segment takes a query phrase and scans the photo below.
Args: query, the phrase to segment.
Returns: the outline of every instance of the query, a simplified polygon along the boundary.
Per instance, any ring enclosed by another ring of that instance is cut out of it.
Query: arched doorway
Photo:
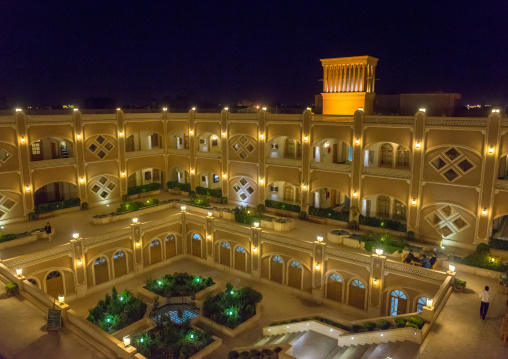
[[[302,285],[302,273],[303,275],[302,265],[298,262],[293,260],[292,262],[291,260],[288,270],[288,285],[294,288],[301,289]]]
[[[176,240],[175,235],[171,234],[172,235],[168,235],[165,240],[166,242],[166,258],[171,258],[175,256],[176,256],[177,252],[176,247]]]
[[[427,297],[419,297],[416,304],[416,311],[419,312],[423,312],[423,307],[427,305]]]
[[[246,252],[244,248],[240,246],[238,246],[235,251],[235,269],[240,270],[245,272],[247,271],[246,266]]]
[[[401,168],[409,168],[410,166],[410,152],[408,148],[404,146],[398,144],[397,148],[397,152],[396,167]]]
[[[348,304],[355,307],[362,309],[366,308],[365,307],[365,285],[359,280],[356,279],[351,282],[349,289],[349,299]]]
[[[221,243],[220,252],[220,264],[224,265],[229,267],[231,262],[231,247],[229,243],[225,241]]]
[[[340,275],[334,273],[329,276],[326,285],[327,283],[326,298],[334,300],[340,302],[342,301],[342,293],[343,281]]]
[[[34,193],[34,204],[36,205],[48,203],[55,202],[77,198],[77,189],[76,185],[71,183],[65,182],[53,182],[37,189]]]
[[[124,251],[119,251],[114,254],[113,259],[114,277],[119,277],[128,273],[127,262],[127,257]]]
[[[61,294],[65,294],[64,291],[63,282],[63,278],[62,274],[58,271],[52,271],[47,275],[46,280],[46,293],[54,298],[56,298]]]
[[[407,299],[406,294],[399,290],[395,290],[390,293],[390,315],[392,316],[396,315],[405,314],[406,313],[407,303]]]
[[[108,281],[109,279],[109,272],[108,265],[107,261],[105,257],[101,256],[101,257],[96,258],[94,262],[94,272],[95,284],[97,285]]]
[[[201,246],[202,240],[201,236],[197,233],[194,233],[191,240],[191,245],[192,255],[196,256],[201,258]]]
[[[157,238],[150,243],[150,264],[154,264],[160,262],[162,259],[162,250],[160,241]]]
[[[281,257],[277,256],[273,256],[270,262],[270,280],[283,284],[283,261]]]
[[[387,143],[386,143],[381,146],[380,161],[380,166],[385,167],[392,167],[393,165],[393,148],[391,144]]]

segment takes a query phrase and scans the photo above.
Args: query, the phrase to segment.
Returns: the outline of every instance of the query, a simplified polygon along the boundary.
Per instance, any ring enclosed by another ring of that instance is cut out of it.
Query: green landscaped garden
[[[151,278],[146,279],[144,288],[160,296],[167,297],[187,296],[191,296],[213,285],[214,283],[211,277],[206,278],[185,273],[176,272],[173,275],[167,274],[160,278],[153,279]]]
[[[421,317],[413,316],[408,319],[398,317],[391,321],[384,319],[377,320],[376,322],[371,321],[367,321],[361,324],[354,324],[350,326],[331,320],[318,316],[314,316],[316,317],[295,319],[287,321],[274,322],[269,325],[271,326],[302,322],[312,320],[318,321],[343,330],[353,333],[359,333],[375,331],[410,327],[416,329],[421,329],[426,322]]]
[[[179,359],[185,359],[190,357],[206,347],[214,341],[210,331],[202,331],[191,327],[190,321],[186,321],[180,324],[173,323],[169,315],[163,315],[155,319],[157,326],[156,328],[145,333],[140,334],[134,337],[132,344],[136,347],[137,351],[148,359],[166,359],[170,358]]]
[[[365,234],[360,235],[354,234],[349,237],[355,239],[361,242],[365,243],[365,251],[371,252],[376,249],[383,249],[384,253],[392,254],[396,252],[401,253],[406,246],[406,241],[401,238],[397,238],[389,234],[385,234],[369,232]]]
[[[235,222],[251,225],[255,222],[260,222],[261,220],[271,222],[277,218],[273,217],[264,215],[263,212],[262,207],[258,206],[256,210],[252,209],[248,207],[239,206],[234,209],[235,217]]]
[[[501,259],[492,257],[490,253],[490,247],[486,244],[482,243],[477,246],[476,252],[473,253],[463,258],[458,257],[454,256],[449,256],[448,260],[455,263],[459,263],[471,266],[500,272],[504,272],[508,271],[508,264],[503,263]]]
[[[227,283],[225,290],[212,297],[207,298],[203,304],[203,310],[202,315],[219,324],[233,329],[243,323],[256,314],[256,304],[260,303],[262,299],[261,293],[249,287],[242,288],[237,290],[233,288],[232,284]]]
[[[282,351],[282,347],[277,347],[273,349],[262,349],[260,350],[256,349],[252,349],[249,351],[244,351],[240,352],[234,351],[229,352],[228,359],[269,359],[278,358],[277,354]]]
[[[139,298],[133,296],[133,293],[127,290],[119,294],[114,286],[111,295],[106,294],[105,299],[98,302],[97,306],[89,310],[89,314],[87,320],[95,324],[108,333],[112,333],[121,329],[143,318],[147,305]]]

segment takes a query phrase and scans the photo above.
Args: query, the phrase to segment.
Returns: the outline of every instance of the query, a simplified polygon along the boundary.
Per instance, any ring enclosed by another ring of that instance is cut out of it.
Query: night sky
[[[376,93],[427,92],[438,91],[463,93],[463,103],[507,103],[508,91],[507,1],[401,1],[398,5],[388,1],[365,2],[357,1],[190,1],[80,1],[78,6],[74,1],[5,1],[0,1],[0,96],[5,98],[7,106],[37,106],[69,103],[80,104],[85,98],[93,96],[114,98],[117,104],[143,105],[150,103],[149,99],[192,95],[200,99],[232,106],[241,101],[252,101],[264,104],[279,103],[308,106],[322,89],[320,58],[369,55],[379,58],[376,74]]]

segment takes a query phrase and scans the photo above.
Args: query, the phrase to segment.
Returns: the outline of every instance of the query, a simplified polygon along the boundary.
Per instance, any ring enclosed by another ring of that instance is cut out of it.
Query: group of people
[[[437,260],[437,256],[435,252],[432,253],[432,257],[428,258],[426,254],[422,254],[419,258],[414,255],[413,250],[410,250],[404,260],[405,263],[412,264],[418,263],[420,264],[422,268],[432,269]]]

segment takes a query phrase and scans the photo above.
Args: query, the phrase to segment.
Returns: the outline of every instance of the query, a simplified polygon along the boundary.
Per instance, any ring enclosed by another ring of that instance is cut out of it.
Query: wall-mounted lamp
[[[189,134],[192,135],[194,134],[194,131],[193,130],[189,130]]]
[[[227,175],[226,173],[223,173],[222,176],[223,179],[226,179]]]
[[[75,233],[71,236],[75,239],[78,239],[79,237],[79,233]]]
[[[77,108],[74,108],[73,111],[76,112],[80,109]]]
[[[26,186],[25,189],[26,192],[30,192],[30,188],[31,190],[30,186]]]
[[[257,253],[258,250],[257,247],[253,247],[253,252],[256,253]]]
[[[492,113],[498,113],[501,111],[498,109],[492,109]]]
[[[80,180],[81,183],[84,183],[85,182],[85,178],[83,177],[81,177]]]
[[[16,271],[16,275],[19,277],[23,276],[22,275],[22,270],[21,268],[17,268]]]
[[[426,110],[425,108],[424,108],[419,108],[419,112],[424,112],[425,114]]]
[[[494,153],[494,146],[492,145],[490,145],[488,151],[489,155],[490,154]]]
[[[126,172],[124,171],[121,173],[122,177],[125,177],[126,176]]]
[[[415,146],[418,150],[421,146],[420,140],[417,140]]]
[[[132,222],[134,223],[138,223],[138,218],[132,218]]]
[[[383,249],[376,249],[376,253],[378,256],[382,256],[384,252]]]
[[[120,137],[123,137],[124,136],[124,132],[122,131],[120,131],[119,134]]]
[[[76,135],[77,139],[81,139],[81,134],[80,133],[76,133],[78,134]]]
[[[308,140],[308,136],[304,136],[304,141],[307,142]]]
[[[210,240],[211,239],[211,235],[209,234],[207,234],[206,237],[207,240]]]
[[[213,213],[212,212],[208,212],[208,217],[212,217]]]
[[[317,242],[322,243],[323,241],[323,236],[317,236]]]
[[[227,111],[230,109],[228,107],[224,107],[224,110]]]
[[[121,108],[116,108],[116,111],[121,111]]]
[[[136,247],[140,247],[141,246],[141,242],[140,241],[136,241]]]
[[[196,107],[192,107],[191,109],[192,111],[196,111]]]
[[[259,180],[260,185],[261,183],[262,185],[264,181],[261,177]]]
[[[81,258],[78,258],[77,263],[78,266],[81,266],[82,265],[82,261]]]
[[[379,283],[378,278],[374,278],[373,282],[374,286],[378,286]]]
[[[259,137],[261,140],[265,137],[264,136],[263,134],[260,134]]]
[[[224,137],[226,137],[226,133],[224,130],[222,133],[222,137],[226,138]]]
[[[357,192],[355,189],[353,192],[353,197],[357,198],[355,197],[357,197]]]
[[[485,206],[482,211],[483,216],[484,215],[487,215],[487,209]]]
[[[449,266],[449,272],[455,272],[455,266],[451,264]]]
[[[181,211],[184,212],[186,211],[186,206],[181,206]]]
[[[359,111],[364,111],[364,108],[363,107],[359,107],[358,110]]]
[[[20,139],[21,143],[25,143],[26,140],[24,136],[21,136],[21,141]]]
[[[307,187],[307,185],[306,184],[302,184],[302,189],[304,189],[304,191]]]
[[[265,107],[263,107],[262,110],[265,111],[268,109]]]
[[[320,265],[318,262],[315,266],[316,271],[317,270],[320,270]]]
[[[194,168],[193,170],[192,168],[190,171],[191,174],[194,174],[195,172]]]
[[[323,146],[325,147],[323,148],[328,148],[329,147],[329,143],[327,142],[325,142]]]
[[[360,144],[360,140],[358,138],[355,140],[355,144],[358,145]]]
[[[15,110],[16,112],[20,112],[23,110],[20,108],[16,108]]]
[[[59,293],[58,298],[59,304],[62,305],[64,304],[64,295],[60,294]]]
[[[412,205],[415,206],[416,204],[416,199],[414,196],[412,200]]]
[[[311,108],[309,107],[305,108],[308,110],[306,111],[311,111]]]

